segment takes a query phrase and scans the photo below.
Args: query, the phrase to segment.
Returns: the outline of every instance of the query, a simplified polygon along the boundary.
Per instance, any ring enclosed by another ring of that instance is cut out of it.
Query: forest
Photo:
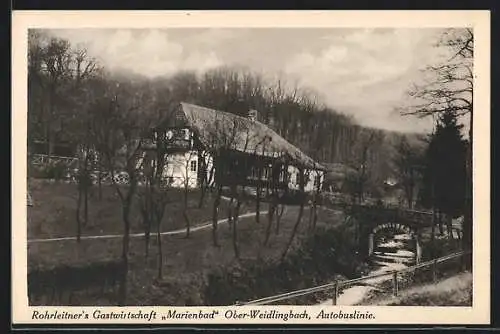
[[[121,108],[129,113],[140,113],[142,121],[152,122],[181,101],[245,116],[250,109],[258,110],[260,120],[318,162],[333,166],[342,165],[366,179],[370,185],[382,185],[387,178],[395,177],[392,159],[395,154],[395,145],[405,137],[413,144],[423,148],[423,134],[406,134],[363,127],[357,124],[353,118],[325,105],[310,88],[290,84],[286,79],[266,78],[245,68],[231,67],[215,68],[204,73],[180,72],[168,77],[163,76],[150,78],[130,73],[110,73],[83,49],[72,46],[69,41],[49,36],[43,31],[31,31],[29,36],[28,73],[29,96],[28,101],[28,144],[31,151],[43,152],[49,155],[67,155],[68,147],[70,152],[88,136],[89,123],[94,122],[106,104],[115,99]]]

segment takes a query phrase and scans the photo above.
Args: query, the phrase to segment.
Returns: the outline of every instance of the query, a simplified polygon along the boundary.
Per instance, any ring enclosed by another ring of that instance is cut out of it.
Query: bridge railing
[[[453,260],[460,260],[460,268],[463,269],[465,264],[464,257],[471,254],[471,251],[461,251],[415,265],[399,270],[362,277],[349,280],[339,280],[319,286],[294,291],[258,299],[241,303],[237,301],[236,306],[251,305],[269,305],[281,301],[289,300],[318,293],[327,293],[331,294],[332,300],[332,304],[336,306],[338,297],[342,288],[350,287],[357,284],[370,285],[367,281],[382,277],[389,277],[393,278],[383,282],[389,282],[393,295],[397,296],[400,288],[404,285],[400,276],[407,274],[415,273],[417,270],[426,268],[430,269],[430,273],[433,283],[437,282],[439,274],[439,264],[443,263],[447,263]],[[381,282],[381,287],[384,288],[384,284]]]

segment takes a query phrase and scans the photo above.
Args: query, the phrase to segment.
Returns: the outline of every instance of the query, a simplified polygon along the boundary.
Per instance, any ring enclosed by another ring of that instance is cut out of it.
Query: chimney
[[[249,110],[248,114],[248,118],[252,121],[257,121],[258,119],[258,114],[257,110],[253,109]]]

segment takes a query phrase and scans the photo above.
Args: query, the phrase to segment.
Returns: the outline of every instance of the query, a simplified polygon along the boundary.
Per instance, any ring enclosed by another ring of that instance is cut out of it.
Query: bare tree
[[[363,202],[367,184],[370,181],[372,169],[372,162],[373,152],[377,145],[383,138],[383,134],[370,129],[364,129],[357,138],[357,141],[354,145],[352,154],[348,164],[354,172],[349,176],[348,180],[352,185],[352,190],[354,193],[356,202],[361,203]]]
[[[122,250],[122,259],[124,267],[124,278],[120,287],[120,305],[124,304],[126,300],[127,288],[128,259],[131,221],[130,213],[136,197],[139,176],[141,169],[143,136],[145,129],[149,129],[149,125],[145,124],[148,120],[139,112],[141,108],[147,109],[147,103],[151,99],[146,95],[148,87],[138,87],[132,83],[126,83],[110,82],[108,108],[100,111],[102,121],[96,132],[96,147],[103,157],[103,162],[111,175],[111,181],[122,204],[122,219],[124,226]],[[121,183],[118,178],[123,179]]]
[[[63,137],[73,133],[66,128],[73,126],[69,123],[75,123],[74,117],[76,112],[80,116],[81,110],[85,108],[87,97],[85,93],[85,81],[94,75],[102,69],[93,58],[88,55],[85,49],[73,47],[67,40],[56,38],[50,38],[44,34],[34,31],[30,31],[28,59],[29,59],[29,74],[30,90],[41,93],[40,106],[40,116],[38,120],[43,126],[43,136],[46,144],[49,157],[53,154],[54,144],[58,137]],[[79,129],[74,126],[72,130]]]
[[[282,186],[288,186],[281,183],[287,181],[285,176],[287,172],[286,168],[288,165],[287,161],[281,153],[279,157],[275,158],[271,167],[271,176],[268,183],[268,192],[269,194],[268,199],[269,205],[267,226],[265,233],[264,245],[268,245],[270,238],[273,221],[276,220],[276,233],[278,233],[280,220],[283,213],[283,206],[280,206],[282,191]]]
[[[400,110],[403,115],[414,115],[420,117],[424,117],[442,114],[447,111],[452,111],[458,116],[469,117],[469,138],[466,167],[466,201],[463,226],[463,248],[472,250],[472,163],[473,123],[473,88],[474,78],[473,74],[474,42],[474,33],[472,27],[462,29],[447,29],[436,46],[447,48],[450,52],[450,57],[441,63],[427,68],[425,72],[428,76],[428,80],[423,84],[416,84],[409,92],[415,103]]]
[[[292,230],[292,232],[285,248],[281,257],[282,260],[284,260],[292,244],[296,234],[299,226],[301,222],[304,211],[304,207],[307,197],[305,191],[305,183],[308,178],[309,180],[309,175],[310,171],[303,168],[304,167],[299,167],[299,190],[298,197],[300,202],[299,211],[298,216],[297,214],[297,219]]]
[[[237,122],[235,118],[233,122],[236,131],[234,139],[226,152],[229,154],[228,158],[225,162],[225,168],[227,172],[227,182],[230,188],[230,200],[228,216],[228,222],[232,229],[232,241],[235,258],[239,260],[240,256],[238,241],[238,230],[239,214],[242,202],[245,196],[245,192],[247,180],[248,167],[248,153],[249,145],[255,142],[255,135],[248,124],[241,122]],[[232,159],[231,154],[243,155],[247,158],[238,159],[238,155]],[[256,146],[260,145],[257,142]]]
[[[318,209],[318,202],[320,201],[322,182],[323,175],[323,171],[319,169],[316,163],[315,162],[315,167],[314,167],[312,172],[314,177],[312,205],[312,217],[311,228],[313,231],[316,227],[318,218],[317,207]]]
[[[395,170],[396,170],[398,177],[398,182],[405,195],[407,204],[409,209],[413,208],[415,194],[421,174],[421,153],[416,146],[411,146],[406,137],[407,136],[403,136],[396,146],[396,155],[394,159]]]
[[[229,151],[235,146],[238,133],[238,128],[236,120],[231,121],[223,117],[219,117],[210,124],[206,124],[205,130],[206,132],[206,149],[212,158],[211,169],[213,169],[214,179],[215,196],[212,208],[212,237],[214,246],[218,247],[217,229],[219,208],[221,200],[224,183],[227,182],[227,152]]]
[[[203,207],[205,198],[207,191],[211,191],[214,186],[215,169],[213,162],[213,158],[208,151],[203,149],[204,148],[199,148],[198,153],[199,160],[198,161],[199,174],[200,186],[200,196],[198,204],[198,208]]]
[[[165,181],[165,177],[164,172],[168,162],[168,155],[164,138],[161,134],[156,133],[154,143],[151,145],[144,144],[146,151],[143,158],[142,165],[144,170],[145,182],[144,186],[138,194],[145,229],[146,257],[148,257],[149,249],[149,240],[152,227],[155,226],[156,230],[158,253],[158,278],[162,279],[163,259],[163,254],[161,232],[162,232],[161,223],[165,213],[166,205],[170,202],[168,191],[168,187]]]
[[[277,212],[276,217],[276,223],[275,234],[279,234],[280,229],[280,225],[281,219],[286,209],[286,205],[282,203],[278,203],[276,207],[275,212]]]
[[[256,163],[254,167],[256,174],[257,180],[256,185],[255,214],[255,221],[258,225],[260,222],[260,211],[262,196],[262,178],[264,169],[268,166],[263,166],[259,158],[259,153],[262,158],[264,156],[269,143],[273,138],[266,136],[256,145],[255,145],[253,154],[255,158]],[[269,189],[269,182],[267,182],[267,186]],[[260,145],[260,154],[258,151]]]
[[[183,171],[181,179],[183,191],[183,208],[182,212],[183,218],[185,222],[186,228],[186,238],[189,238],[191,226],[190,225],[190,220],[188,214],[189,206],[189,191],[192,186],[193,181],[197,178],[196,176],[192,177],[191,174],[193,173],[197,173],[199,166],[199,161],[193,158],[197,156],[197,152],[191,149],[186,153],[184,154],[183,159],[184,160]],[[192,147],[192,140],[191,139],[190,147]]]
[[[29,34],[28,70],[29,88],[29,124],[37,123],[43,127],[43,137],[47,147],[46,150],[50,161],[52,156],[55,142],[62,140],[69,142],[73,145],[79,144],[81,154],[77,154],[79,164],[78,193],[76,214],[77,228],[77,241],[80,241],[81,229],[81,205],[82,199],[84,204],[83,223],[86,224],[88,220],[88,194],[91,183],[89,166],[91,154],[91,146],[92,130],[89,118],[88,107],[95,97],[92,93],[92,86],[101,69],[96,60],[89,56],[85,49],[72,46],[67,40],[56,38],[50,38],[44,33],[32,29]],[[36,129],[30,126],[30,131],[37,133]]]
[[[92,102],[97,98],[93,91],[95,87],[94,83],[103,80],[97,74],[100,69],[92,59],[86,59],[86,52],[83,50],[76,50],[76,68],[77,74],[75,80],[75,94],[76,98],[75,107],[83,109],[78,116],[83,122],[84,127],[75,127],[72,129],[66,129],[66,131],[70,130],[73,134],[73,140],[78,143],[78,151],[77,155],[78,163],[78,175],[77,179],[78,189],[78,195],[76,212],[77,228],[77,240],[80,241],[81,227],[80,215],[81,209],[81,202],[83,198],[83,224],[87,225],[88,221],[89,207],[89,192],[93,183],[92,174],[99,159],[98,155],[94,147],[94,131],[93,127],[92,112],[88,109],[92,108]],[[102,199],[100,177],[99,172],[99,199]],[[81,65],[85,63],[85,69],[80,69]]]

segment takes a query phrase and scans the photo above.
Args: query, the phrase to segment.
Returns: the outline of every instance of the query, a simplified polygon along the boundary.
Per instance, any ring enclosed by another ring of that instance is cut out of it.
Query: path
[[[374,262],[380,267],[364,275],[368,276],[386,273],[406,268],[412,261],[414,253],[406,249],[403,240],[407,236],[403,235],[395,235],[393,239],[379,245],[381,247],[393,248],[393,251],[383,253],[379,252],[374,252]],[[377,289],[377,285],[391,279],[391,276],[384,276],[366,280],[362,284],[350,286],[340,293],[337,299],[337,305],[355,305],[363,300],[364,297],[372,290]],[[328,300],[321,302],[320,305],[332,305],[332,299],[328,299]]]
[[[101,235],[81,236],[80,240],[103,239],[108,239],[123,238],[123,234],[117,234],[111,235]],[[35,239],[28,240],[28,243],[32,243],[51,242],[61,241],[76,240],[76,237],[59,237],[61,238]],[[208,228],[212,226],[212,222],[204,223],[200,225],[195,226],[190,229],[190,232],[193,232]],[[161,232],[160,235],[175,235],[182,234],[186,233],[187,228],[180,229],[171,231]],[[244,218],[254,216],[256,212],[252,212],[239,215],[239,218]],[[133,233],[135,234],[130,234],[130,238],[143,237],[145,236],[145,233]],[[218,225],[227,222],[228,220],[227,218],[216,221]],[[260,213],[263,214],[267,214],[267,210]],[[151,233],[151,235],[157,235],[157,233]]]

